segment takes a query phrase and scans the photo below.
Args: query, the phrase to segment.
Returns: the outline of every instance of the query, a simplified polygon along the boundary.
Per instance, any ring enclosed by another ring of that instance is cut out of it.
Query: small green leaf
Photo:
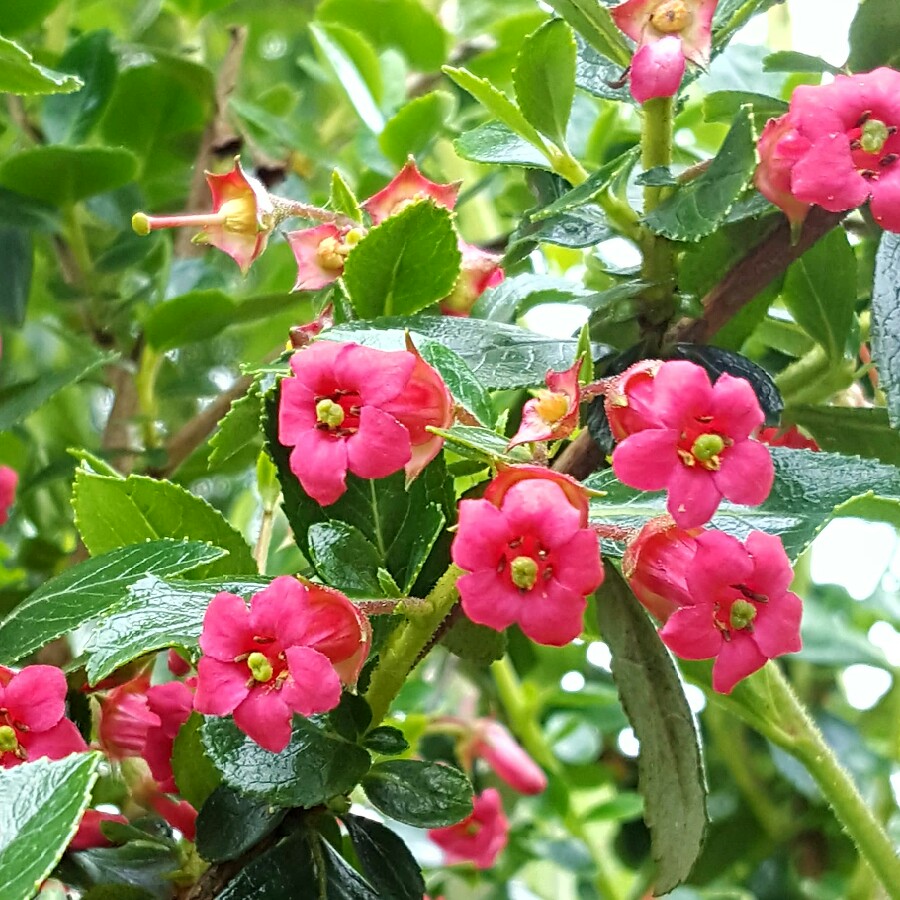
[[[615,567],[606,561],[604,584],[597,593],[596,611],[600,630],[612,653],[612,672],[624,707],[641,747],[638,763],[639,786],[645,805],[644,820],[650,829],[652,853],[658,867],[654,881],[654,892],[663,895],[685,880],[700,853],[707,824],[705,782],[699,736],[677,668],[648,617]]]
[[[430,429],[443,437],[451,449],[459,455],[493,465],[499,463],[512,464],[529,462],[532,455],[522,446],[507,449],[508,438],[489,429],[476,426],[453,425],[448,429]]]
[[[359,316],[369,319],[382,315],[411,315],[449,295],[459,276],[461,257],[450,211],[427,200],[414,203],[372,229],[354,248],[347,259],[343,280],[353,306]]]
[[[307,537],[311,561],[317,573],[328,585],[342,591],[352,598],[380,597],[381,593],[377,572],[382,560],[376,548],[360,531],[344,522],[329,521],[311,525]]]
[[[769,54],[763,61],[763,71],[770,72],[811,73],[816,74],[829,73],[835,75],[844,73],[842,69],[829,63],[820,57],[794,51],[779,51]]]
[[[441,643],[449,652],[462,659],[479,666],[487,666],[505,655],[508,643],[505,631],[500,631],[477,624],[465,617],[460,617],[454,621],[450,628],[441,639]]]
[[[564,19],[597,51],[625,69],[631,64],[632,52],[625,40],[622,33],[615,24],[607,7],[593,0],[548,0],[550,6]]]
[[[225,783],[238,791],[269,802],[274,806],[312,808],[337,795],[348,793],[355,787],[369,768],[370,758],[366,750],[339,737],[327,733],[313,721],[295,714],[292,738],[286,749],[276,754],[264,749],[240,731],[231,719],[207,717],[203,731],[203,742],[212,761],[221,772]]]
[[[420,867],[403,840],[392,831],[374,820],[354,815],[345,815],[343,819],[363,874],[381,897],[393,900],[421,900],[426,888]]]
[[[260,435],[260,418],[262,410],[262,396],[259,378],[251,384],[246,394],[234,401],[210,440],[211,452],[209,458],[210,468],[223,465],[243,451],[245,447],[255,445]]]
[[[704,119],[709,122],[719,122],[731,124],[744,106],[751,108],[755,122],[763,122],[767,119],[778,117],[788,111],[788,104],[779,98],[757,93],[733,90],[724,90],[711,93],[704,97],[702,106]]]
[[[441,344],[434,342],[426,342],[417,347],[424,360],[439,373],[455,401],[478,420],[482,425],[491,426],[496,418],[490,396],[474,375],[466,363],[458,354]]]
[[[656,233],[674,240],[694,242],[711,233],[721,224],[749,181],[756,166],[756,152],[750,113],[742,107],[719,151],[706,171],[682,187],[645,217],[646,225]]]
[[[202,717],[194,711],[179,730],[174,742],[171,758],[172,767],[179,794],[197,810],[201,809],[209,798],[221,783],[221,777],[207,756],[201,740]]]
[[[23,765],[0,771],[0,853],[0,896],[8,900],[23,900],[32,897],[60,859],[76,830],[81,817],[89,802],[101,756],[97,753],[71,755],[59,760],[38,759]]]
[[[330,197],[329,202],[331,208],[336,212],[342,213],[357,222],[362,222],[362,212],[358,200],[350,187],[338,169],[334,169],[332,173]]]
[[[401,731],[391,726],[379,726],[367,733],[364,740],[364,746],[375,753],[383,755],[399,755],[409,749],[409,744]]]
[[[32,280],[34,254],[32,238],[30,232],[22,228],[10,227],[0,227],[0,321],[10,325],[21,326],[24,321]]]
[[[235,859],[275,829],[284,817],[285,810],[270,806],[267,802],[242,795],[226,787],[218,787],[202,805],[196,823],[196,843],[198,853],[207,861],[215,863]]]
[[[472,813],[472,786],[464,774],[451,766],[417,760],[389,760],[375,765],[363,779],[362,785],[370,802],[381,812],[398,821],[421,828],[436,828],[455,824]]]
[[[574,98],[576,58],[576,44],[570,27],[562,19],[551,19],[527,38],[519,54],[513,75],[517,103],[526,119],[540,131],[562,148],[566,143],[566,130]]]
[[[111,887],[101,900],[138,900],[130,890],[136,887],[152,897],[158,897],[159,884],[166,881],[179,866],[178,852],[174,846],[160,843],[155,840],[131,840],[123,846],[86,850],[73,855],[68,859],[76,868],[76,878],[79,869],[85,874],[78,879],[100,884]]]
[[[32,56],[23,48],[16,43],[0,35],[0,92],[23,95],[66,93],[79,90],[83,83],[78,77],[46,68],[34,62]]]
[[[75,565],[48,581],[16,607],[0,625],[0,664],[11,664],[35,651],[49,642],[109,611],[126,596],[129,586],[148,575],[176,575],[209,563],[223,555],[222,549],[200,542],[181,542],[170,540],[159,540],[126,547]]]
[[[871,307],[872,323],[872,351],[875,364],[879,373],[882,388],[886,394],[886,404],[891,426],[900,430],[900,326],[900,235],[885,231],[882,235],[877,254]]]
[[[453,120],[456,110],[456,98],[450,93],[438,90],[412,99],[400,108],[391,119],[387,121],[378,139],[379,146],[387,158],[400,167],[410,155],[414,156],[422,151],[447,129],[447,124]]]
[[[490,121],[464,133],[454,141],[454,149],[462,158],[481,163],[549,169],[550,164],[545,155],[502,123],[497,121]]]
[[[847,65],[851,72],[866,72],[881,66],[897,66],[900,61],[900,6],[892,0],[865,0],[859,7],[851,24],[849,33],[850,47],[850,54]]]

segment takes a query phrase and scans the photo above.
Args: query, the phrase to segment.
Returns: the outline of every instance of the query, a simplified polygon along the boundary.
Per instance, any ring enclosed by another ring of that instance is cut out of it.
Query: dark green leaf
[[[457,236],[448,210],[430,201],[420,201],[411,205],[372,229],[354,248],[348,257],[344,272],[343,281],[355,310],[362,317],[371,319],[383,315],[408,315],[419,311],[448,295],[458,279],[461,256],[457,246]]]
[[[344,522],[328,521],[314,524],[310,527],[307,536],[311,563],[320,577],[329,585],[353,597],[361,598],[382,596],[377,573],[383,559],[376,548],[360,531]]]
[[[0,227],[0,322],[15,326],[21,326],[24,321],[32,279],[34,253],[32,240],[30,232],[22,228],[10,227]]]
[[[472,311],[472,317],[503,323],[512,323],[527,308],[540,303],[568,302],[573,301],[580,302],[593,292],[567,279],[546,275],[525,273],[505,278],[500,284],[485,291],[478,299]]]
[[[650,829],[653,855],[658,867],[654,881],[654,893],[665,894],[685,880],[700,853],[707,823],[705,779],[698,730],[684,693],[678,670],[648,617],[615,567],[607,561],[603,586],[597,593],[596,611],[600,630],[612,653],[612,671],[624,708],[641,746],[638,764],[640,791],[644,798],[644,820]]]
[[[260,420],[262,409],[262,395],[259,380],[255,380],[246,394],[233,402],[228,412],[222,420],[210,440],[211,451],[209,461],[210,467],[221,466],[236,456],[246,447],[255,443],[260,435]]]
[[[850,54],[847,65],[851,71],[858,72],[868,71],[881,66],[896,66],[900,61],[900,6],[892,0],[866,0],[860,5],[850,28]]]
[[[90,881],[129,888],[143,889],[159,900],[160,895],[160,883],[180,867],[176,848],[153,841],[133,840],[121,847],[105,848],[82,851],[72,856],[72,862],[84,871]],[[129,897],[125,890],[120,893],[107,894],[106,900],[110,900]]]
[[[823,450],[851,455],[856,454],[900,467],[900,435],[890,424],[886,410],[881,408],[822,406],[801,406],[790,406],[786,418],[810,432]]]
[[[317,888],[318,881],[309,841],[317,839],[305,829],[299,829],[272,848],[254,859],[237,874],[217,896],[217,900],[288,900],[300,900],[304,898],[323,900]]]
[[[757,123],[763,122],[769,118],[777,117],[787,112],[788,104],[781,99],[758,93],[730,90],[724,90],[708,94],[703,100],[703,116],[706,121],[713,122],[731,123],[739,113],[742,107],[749,106]]]
[[[24,95],[66,93],[79,90],[82,86],[81,80],[73,75],[52,70],[35,63],[31,55],[22,47],[12,41],[0,36],[0,92],[4,93]]]
[[[391,726],[379,726],[372,730],[365,736],[364,743],[367,749],[382,755],[399,755],[409,749],[409,744],[401,731]]]
[[[564,19],[598,52],[624,68],[630,65],[633,53],[626,42],[624,36],[616,26],[607,8],[594,0],[549,0],[549,5]]]
[[[204,749],[201,738],[203,719],[198,713],[194,712],[179,730],[174,742],[171,759],[172,767],[179,794],[197,810],[201,809],[209,798],[221,783],[221,777],[210,761]]]
[[[464,133],[453,142],[457,152],[462,158],[481,163],[550,169],[550,165],[545,155],[502,123],[497,121],[491,121]]]
[[[215,863],[235,859],[274,830],[284,817],[285,810],[271,806],[266,802],[242,795],[226,787],[218,787],[209,797],[200,809],[196,824],[196,843],[198,853],[207,861]]]
[[[0,771],[0,795],[3,799],[0,809],[0,896],[8,900],[24,900],[33,896],[59,860],[76,830],[82,814],[88,805],[101,754],[75,754],[59,760],[37,759],[27,764]]]
[[[763,61],[763,70],[769,72],[788,72],[822,74],[820,73],[841,74],[843,70],[831,64],[819,57],[795,51],[778,51],[767,56]]]
[[[415,760],[389,760],[375,765],[363,779],[362,785],[370,802],[381,812],[400,822],[422,828],[433,828],[453,825],[472,813],[472,787],[465,775],[457,769],[446,765]]]
[[[125,596],[129,586],[148,574],[174,575],[194,569],[222,556],[223,550],[205,543],[159,540],[123,548],[78,564],[46,582],[17,607],[0,625],[0,663],[11,664],[30,654],[52,640],[109,611]]]
[[[490,397],[464,360],[452,350],[436,342],[427,342],[417,346],[418,350],[427,363],[433,367],[441,376],[455,401],[478,420],[482,425],[490,426],[496,418]]]
[[[50,96],[43,105],[41,112],[41,121],[44,133],[50,142],[76,144],[84,140],[99,119],[112,92],[117,73],[117,59],[110,47],[111,33],[105,30],[87,33],[73,44],[60,59],[59,64],[65,71],[74,73],[83,81],[83,87],[76,94]]]
[[[627,64],[614,63],[606,56],[599,53],[577,33],[576,38],[578,54],[577,58],[575,83],[578,88],[600,98],[635,104],[624,76]]]
[[[58,211],[54,207],[4,188],[0,188],[0,224],[39,231],[53,233],[59,232],[61,224]]]
[[[409,155],[415,155],[421,152],[445,130],[448,122],[452,121],[456,110],[456,98],[447,92],[438,90],[412,99],[399,109],[395,115],[387,121],[378,139],[379,145],[387,158],[396,165],[401,166]]]
[[[843,360],[845,347],[852,326],[856,301],[857,269],[855,255],[844,230],[838,226],[804,253],[788,270],[782,292],[782,300],[797,323],[815,340],[821,345],[832,362]]]
[[[360,736],[364,735],[372,720],[372,711],[366,699],[360,695],[344,692],[341,698],[339,705],[328,714],[328,720],[331,728],[340,736],[351,742],[356,742]]]
[[[562,19],[551,19],[527,38],[519,54],[513,75],[517,103],[526,119],[559,146],[565,146],[567,126],[573,102],[575,85],[576,45],[571,29]]]
[[[454,621],[450,628],[441,639],[441,644],[451,653],[460,658],[479,666],[487,666],[503,657],[507,649],[507,641],[506,632],[500,631],[477,624],[465,617],[460,617]]]
[[[98,623],[85,647],[87,675],[91,684],[95,684],[123,665],[148,653],[174,646],[195,651],[202,628],[203,618],[210,601],[219,592],[233,593],[248,598],[266,586],[268,580],[263,578],[204,582],[196,581],[166,580],[148,573],[121,592],[119,600]]]
[[[509,238],[504,264],[522,259],[530,253],[538,243],[548,243],[576,249],[591,247],[617,235],[600,206],[595,204],[587,204],[550,218],[533,221],[527,213],[518,227]],[[501,289],[511,279],[507,278],[493,290]],[[551,276],[525,276],[518,277],[551,278]],[[573,290],[579,287],[570,283]]]
[[[697,241],[716,230],[746,187],[756,165],[756,151],[750,115],[746,109],[742,108],[724,141],[720,151],[703,173],[682,187],[645,217],[646,225],[656,233],[678,241]]]
[[[328,841],[322,840],[321,846],[326,882],[326,889],[325,900],[382,900],[384,895],[376,893],[360,876],[334,849]]]
[[[221,772],[225,784],[241,792],[269,802],[274,806],[312,808],[335,796],[347,793],[355,787],[369,768],[370,758],[366,750],[339,737],[325,732],[315,722],[295,714],[292,739],[284,751],[276,754],[264,749],[240,731],[231,719],[207,717],[203,731],[203,741],[211,760]]]
[[[252,552],[242,537],[217,510],[204,500],[173,483],[142,476],[130,476],[124,479],[94,475],[81,466],[76,473],[72,502],[78,527],[85,544],[93,554],[104,553],[115,548],[161,538],[180,538],[207,541],[229,552],[226,557],[197,572],[197,577],[255,573],[257,568]]]
[[[379,897],[394,900],[421,900],[425,891],[425,883],[419,866],[402,839],[389,829],[377,822],[360,816],[346,815],[343,819],[363,874],[378,893]]]
[[[0,167],[0,185],[55,206],[66,206],[93,195],[103,193],[127,184],[137,174],[137,161],[131,152],[121,148],[95,147],[74,147],[57,145],[32,148],[8,157]]]
[[[887,410],[891,425],[900,430],[900,235],[884,231],[878,248],[871,306],[872,322],[872,351],[875,364],[879,373],[881,385],[887,396]]]

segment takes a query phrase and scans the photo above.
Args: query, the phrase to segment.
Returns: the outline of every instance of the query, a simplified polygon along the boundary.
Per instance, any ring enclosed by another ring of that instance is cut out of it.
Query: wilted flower
[[[536,397],[526,402],[523,407],[520,426],[516,433],[510,441],[508,447],[528,442],[556,440],[566,437],[577,427],[580,396],[578,377],[581,361],[580,356],[569,369],[561,372],[548,371],[545,379],[547,388],[536,392]]]

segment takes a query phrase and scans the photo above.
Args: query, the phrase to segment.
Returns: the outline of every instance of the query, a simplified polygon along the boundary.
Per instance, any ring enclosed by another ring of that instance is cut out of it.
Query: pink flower
[[[150,679],[145,675],[141,675],[110,691],[103,702],[99,730],[100,744],[109,757],[114,760],[142,755],[146,745],[148,732],[151,727],[159,727],[161,719],[148,707],[147,694]]]
[[[570,476],[539,465],[524,464],[498,467],[497,473],[485,490],[483,498],[496,506],[501,506],[508,491],[518,483],[535,479],[553,483],[562,491],[569,506],[576,510],[580,527],[587,527],[589,514],[588,495],[580,482]]]
[[[212,213],[158,217],[136,212],[132,219],[132,227],[137,234],[145,235],[154,230],[167,228],[201,226],[202,230],[193,238],[193,243],[210,244],[231,256],[245,275],[253,262],[264,250],[269,237],[276,224],[274,204],[262,183],[245,173],[237,156],[232,171],[224,174],[206,173],[206,179],[211,192],[213,209]]]
[[[711,46],[712,21],[718,0],[628,0],[610,10],[616,26],[638,44],[632,64],[631,75],[631,91],[636,100],[642,103],[651,98],[674,96],[681,84],[686,59],[702,67],[708,65]]]
[[[520,427],[507,446],[509,447],[528,442],[556,440],[565,438],[577,427],[580,397],[578,375],[582,362],[580,356],[569,369],[562,372],[548,371],[545,379],[548,389],[538,391],[535,398],[526,402],[523,408]]]
[[[167,655],[167,666],[169,670],[174,676],[179,677],[186,675],[191,669],[190,663],[186,660],[174,649],[169,649]]]
[[[659,423],[651,401],[654,379],[663,363],[659,360],[640,360],[618,376],[611,378],[605,391],[604,407],[612,435],[618,442],[632,434],[650,427],[658,427]]]
[[[196,821],[198,812],[187,800],[175,800],[163,793],[157,792],[149,798],[149,804],[167,823],[180,831],[187,840],[193,842],[196,836]]]
[[[291,577],[281,576],[252,597],[249,610],[241,597],[227,593],[216,594],[207,610],[199,643],[203,654],[198,665],[198,685],[193,708],[208,715],[222,716],[233,713],[236,725],[261,746],[276,753],[284,749],[290,740],[293,712],[306,716],[334,709],[340,699],[342,681],[356,676],[371,639],[367,620],[341,592],[308,586]]]
[[[454,208],[461,183],[441,184],[430,181],[419,172],[413,157],[409,158],[403,168],[385,187],[362,203],[362,207],[369,215],[376,226],[389,217],[398,213],[412,203],[424,199],[431,199],[438,205],[450,210]]]
[[[101,826],[102,822],[115,822],[126,825],[130,823],[124,815],[107,813],[94,809],[87,809],[81,819],[76,833],[69,843],[67,848],[70,852],[111,846],[111,841],[102,833]]]
[[[27,666],[16,673],[4,667],[0,667],[0,766],[7,768],[42,757],[60,759],[72,753],[87,751],[87,745],[73,722],[65,717],[65,698],[68,687],[61,669],[44,665]]]
[[[471,861],[479,869],[491,868],[508,841],[509,823],[503,811],[500,795],[495,789],[489,788],[474,797],[472,814],[462,821],[452,826],[427,831],[429,838],[443,850],[447,864]]]
[[[14,503],[18,480],[18,474],[12,469],[6,466],[0,466],[0,525],[5,524],[8,519],[10,509]]]
[[[462,256],[460,274],[452,292],[440,302],[440,309],[446,315],[461,317],[467,317],[476,301],[484,291],[501,283],[505,277],[505,272],[499,264],[501,256],[487,252],[475,246],[459,239],[458,246]]]
[[[354,344],[320,341],[293,355],[291,362],[293,377],[282,379],[279,412],[279,440],[283,445],[293,447],[289,465],[308,495],[324,506],[334,503],[345,491],[347,471],[363,478],[381,478],[405,468],[408,480],[414,477],[441,449],[442,440],[424,429],[429,425],[446,428],[452,421],[452,400],[440,376],[413,351],[379,351]]]
[[[586,596],[598,587],[603,577],[596,534],[586,527],[586,497],[583,510],[571,503],[559,482],[560,475],[542,476],[540,467],[529,467],[531,476],[514,479],[508,475],[499,489],[488,488],[483,499],[460,501],[458,530],[450,550],[455,564],[470,572],[456,581],[464,612],[472,621],[500,631],[517,622],[525,634],[536,642],[560,647],[580,635]]]
[[[622,561],[622,572],[639,601],[658,621],[665,622],[678,607],[692,603],[686,581],[686,575],[696,552],[696,537],[702,533],[702,529],[685,530],[678,527],[669,516],[661,516],[648,521],[635,538],[628,542]]]
[[[810,141],[796,131],[792,116],[786,114],[777,119],[769,119],[760,137],[757,148],[760,161],[754,176],[754,183],[760,192],[783,211],[794,226],[803,224],[811,205],[799,201],[792,192],[791,173],[794,166],[810,148]]]
[[[334,305],[330,303],[324,307],[314,320],[305,324],[294,326],[290,329],[289,336],[291,346],[295,349],[302,349],[310,345],[321,332],[334,325]]]
[[[788,590],[793,574],[779,537],[752,531],[744,544],[722,532],[708,531],[696,537],[696,553],[687,573],[686,583],[692,604],[683,606],[671,615],[660,633],[662,639],[673,652],[685,659],[715,658],[712,683],[715,691],[729,694],[737,682],[761,668],[766,660],[801,649],[800,626],[802,607],[800,599]]]
[[[181,727],[189,718],[193,705],[193,692],[190,685],[176,680],[151,687],[145,695],[149,711],[157,717],[158,725],[152,725],[147,729],[144,746],[140,754],[146,761],[154,778],[158,783],[161,791],[172,793],[178,792],[171,763],[175,740]]]
[[[759,441],[770,446],[779,446],[794,449],[805,449],[819,452],[820,448],[815,440],[802,433],[794,424],[785,430],[772,427],[758,429],[754,437]]]
[[[315,227],[287,232],[286,236],[294,254],[298,269],[298,273],[293,290],[318,290],[333,282],[342,274],[346,258],[365,233],[361,228],[338,227],[333,224],[324,224]]]
[[[508,730],[499,722],[489,719],[481,719],[476,722],[471,734],[460,750],[460,759],[469,769],[476,758],[483,758],[497,775],[512,788],[522,794],[529,795],[539,794],[545,790],[548,782],[543,771],[528,754],[515,740]]]
[[[692,528],[703,524],[711,518],[723,496],[736,504],[759,505],[768,495],[775,477],[769,450],[749,436],[765,420],[757,398],[747,380],[722,374],[712,386],[704,369],[688,361],[668,361],[660,367],[653,382],[651,408],[660,424],[627,436],[615,449],[612,458],[614,473],[624,483],[641,490],[669,489],[667,509],[681,528]]]

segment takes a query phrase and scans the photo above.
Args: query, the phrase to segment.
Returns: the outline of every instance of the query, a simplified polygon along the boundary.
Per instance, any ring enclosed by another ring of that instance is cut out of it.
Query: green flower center
[[[328,398],[324,398],[316,403],[316,413],[317,421],[325,425],[330,428],[337,428],[343,423],[345,416],[343,408],[337,403]]]
[[[756,607],[749,600],[737,599],[732,605],[730,613],[730,623],[733,630],[741,630],[749,628],[752,624],[757,614]]]
[[[257,652],[253,652],[248,656],[247,663],[254,680],[263,683],[270,681],[273,675],[273,668],[267,657],[263,653]]]
[[[692,455],[700,462],[708,462],[715,459],[719,453],[721,453],[725,446],[725,442],[719,435],[713,434],[703,434],[696,439],[691,450]]]
[[[861,149],[868,153],[875,154],[881,152],[887,140],[891,133],[885,123],[877,119],[868,119],[862,126],[860,137],[860,143]]]
[[[522,590],[530,590],[536,582],[538,573],[538,565],[533,558],[526,556],[519,556],[514,559],[511,564],[510,571],[511,580],[515,586]]]
[[[15,730],[9,725],[0,726],[0,752],[6,752],[15,750],[18,746],[18,740]]]

